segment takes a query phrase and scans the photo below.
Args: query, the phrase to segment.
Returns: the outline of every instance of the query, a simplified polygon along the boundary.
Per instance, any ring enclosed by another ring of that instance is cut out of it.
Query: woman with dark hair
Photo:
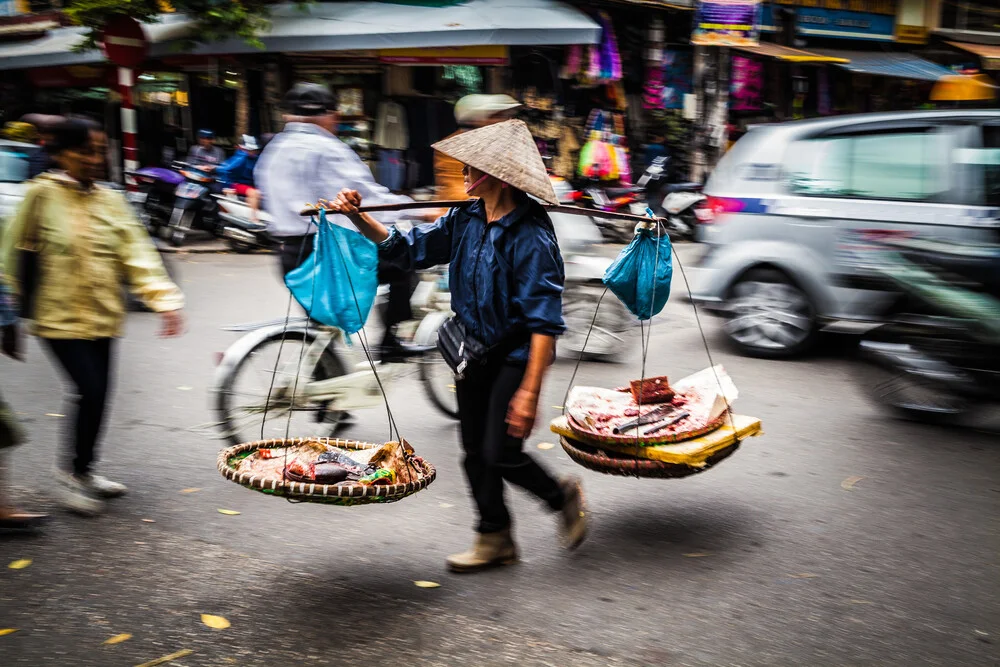
[[[556,337],[565,330],[562,314],[564,268],[553,226],[544,208],[528,194],[552,204],[559,203],[531,134],[521,120],[511,120],[453,136],[435,144],[434,148],[463,164],[464,191],[475,199],[450,211],[436,222],[419,225],[406,232],[386,227],[359,209],[362,197],[357,191],[343,190],[331,208],[348,216],[366,237],[379,245],[380,262],[408,271],[449,263],[451,306],[467,347],[487,349],[484,360],[460,369],[456,384],[465,470],[479,517],[473,549],[447,558],[449,568],[457,572],[472,572],[517,561],[518,555],[511,531],[511,518],[504,500],[504,482],[512,483],[532,493],[560,516],[563,544],[572,550],[584,540],[587,527],[581,483],[576,478],[555,479],[522,448],[534,427],[543,379],[554,358]]]
[[[183,294],[170,280],[156,251],[122,194],[96,184],[105,163],[106,136],[93,121],[73,118],[57,124],[52,131],[52,140],[47,146],[57,168],[35,179],[5,231],[0,248],[6,276],[22,300],[22,315],[33,319],[33,329],[73,386],[76,402],[67,437],[72,455],[58,474],[63,506],[82,514],[93,515],[103,510],[103,499],[123,495],[127,488],[92,472],[109,392],[114,339],[122,334],[125,312],[123,282],[150,309],[162,315],[162,337],[179,336],[183,329]],[[19,263],[28,252],[36,256],[34,275],[27,275]]]

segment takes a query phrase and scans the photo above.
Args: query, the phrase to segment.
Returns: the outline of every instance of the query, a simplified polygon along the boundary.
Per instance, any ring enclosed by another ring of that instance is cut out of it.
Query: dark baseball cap
[[[301,82],[296,84],[289,90],[284,99],[284,107],[289,114],[297,116],[320,116],[334,111],[336,107],[335,99],[329,89],[321,84]]]

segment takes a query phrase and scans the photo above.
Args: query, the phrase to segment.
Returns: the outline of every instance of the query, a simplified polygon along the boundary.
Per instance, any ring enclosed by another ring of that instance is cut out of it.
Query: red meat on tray
[[[660,377],[647,378],[640,380],[633,380],[630,384],[633,397],[637,404],[643,405],[653,403],[659,403],[668,402],[672,400],[675,394],[674,390],[669,385],[667,376],[658,376]]]

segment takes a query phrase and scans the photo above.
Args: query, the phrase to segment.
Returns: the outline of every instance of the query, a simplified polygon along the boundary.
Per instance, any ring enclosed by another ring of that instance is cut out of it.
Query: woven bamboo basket
[[[396,502],[425,488],[436,479],[436,469],[420,457],[411,457],[409,461],[419,475],[415,481],[388,485],[342,485],[294,482],[237,471],[236,466],[242,459],[259,449],[271,449],[298,445],[310,441],[319,442],[345,450],[365,450],[381,448],[379,444],[329,438],[295,438],[263,440],[239,444],[222,450],[217,458],[217,467],[225,478],[247,488],[270,495],[300,501],[344,506]]]
[[[560,439],[564,451],[578,464],[593,471],[612,475],[660,479],[685,477],[703,472],[730,456],[739,448],[739,440],[716,452],[706,459],[701,467],[639,458],[621,453],[605,451],[563,436]]]

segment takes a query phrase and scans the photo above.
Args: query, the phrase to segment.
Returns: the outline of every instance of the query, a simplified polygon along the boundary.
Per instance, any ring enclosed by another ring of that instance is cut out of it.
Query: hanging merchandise
[[[618,81],[622,79],[622,63],[615,33],[610,18],[606,12],[600,11],[599,20],[602,26],[602,37],[599,54],[600,68],[599,80],[605,82]]]
[[[560,72],[560,79],[575,79],[580,72],[583,60],[583,49],[581,45],[570,45],[567,50],[565,62]]]
[[[581,149],[576,133],[572,127],[568,125],[562,125],[560,135],[558,141],[558,149],[552,167],[553,173],[560,177],[568,180],[572,179],[576,172],[576,164],[574,158],[574,154]]]
[[[762,108],[763,64],[759,61],[741,56],[733,56],[732,61],[732,71],[730,89],[731,102],[729,107],[734,111],[758,111]]]
[[[624,119],[622,114],[611,114],[599,109],[594,109],[587,120],[587,141],[579,153],[578,172],[580,176],[590,180],[619,181],[626,185],[631,183],[629,161],[624,134]]]
[[[335,225],[327,221],[325,212],[320,211],[315,249],[310,257],[299,267],[286,275],[285,284],[310,318],[327,326],[332,326],[351,334],[362,330],[374,302],[378,286],[377,270],[378,256],[376,245],[356,231]]]
[[[647,73],[646,82],[643,91],[643,108],[648,110],[659,109],[664,103],[665,93],[663,80],[664,76],[663,68],[658,64],[647,68]]]
[[[651,108],[674,109],[683,109],[684,95],[692,93],[693,88],[692,59],[690,51],[666,50],[663,54],[663,63],[662,70],[663,84],[659,106]]]
[[[672,261],[671,244],[668,236],[664,234],[653,237],[653,231],[647,228],[640,228],[631,242],[618,256],[606,272],[603,282],[639,320],[648,320],[660,312],[669,298],[672,275]]]
[[[611,155],[611,147],[607,142],[602,140],[603,132],[593,131],[588,134],[588,140],[580,151],[578,174],[586,179],[597,180],[611,180],[614,167]]]
[[[588,45],[588,61],[586,70],[583,79],[590,82],[598,82],[600,78],[600,63],[598,51],[596,47],[592,45]]]
[[[395,102],[385,101],[379,103],[377,111],[375,133],[373,141],[379,147],[392,150],[405,150],[409,148],[409,137],[406,112],[403,106]]]

